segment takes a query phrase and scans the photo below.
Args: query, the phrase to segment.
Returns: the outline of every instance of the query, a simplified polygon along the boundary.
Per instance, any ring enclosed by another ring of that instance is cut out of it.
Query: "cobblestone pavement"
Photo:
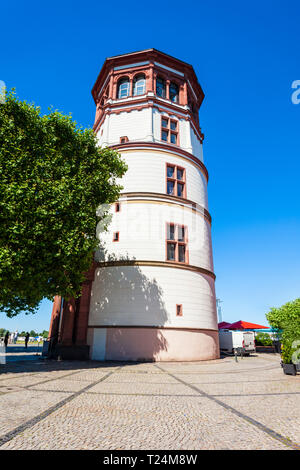
[[[142,449],[161,450],[242,449],[300,449],[300,376],[285,376],[281,368],[279,354],[260,354],[241,359],[237,362],[231,357],[210,361],[187,363],[143,363],[136,364],[88,362],[50,361],[39,358],[26,362],[13,362],[0,366],[0,440],[0,449]]]

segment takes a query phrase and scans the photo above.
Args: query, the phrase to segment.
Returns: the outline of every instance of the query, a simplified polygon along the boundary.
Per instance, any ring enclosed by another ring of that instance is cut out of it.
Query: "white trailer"
[[[250,331],[242,331],[221,329],[219,332],[219,336],[220,350],[228,353],[248,355],[256,351],[255,346],[255,339],[254,332]]]

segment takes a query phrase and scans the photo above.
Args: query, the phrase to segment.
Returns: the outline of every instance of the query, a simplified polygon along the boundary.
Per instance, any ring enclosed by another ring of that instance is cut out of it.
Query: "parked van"
[[[254,332],[250,331],[244,331],[230,330],[220,329],[219,334],[220,350],[229,353],[233,353],[237,352],[237,354],[250,355],[248,354],[253,353],[256,351],[255,344],[255,339]]]

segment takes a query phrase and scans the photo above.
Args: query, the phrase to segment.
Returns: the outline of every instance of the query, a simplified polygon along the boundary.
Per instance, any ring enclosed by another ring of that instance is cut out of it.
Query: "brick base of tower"
[[[86,273],[86,278],[82,285],[82,289],[81,296],[77,299],[72,298],[67,301],[62,301],[61,296],[56,296],[54,300],[48,339],[49,343],[48,352],[48,358],[67,360],[88,360],[90,357],[90,347],[87,343],[87,336],[88,322],[91,294],[91,286],[94,279],[95,265],[93,262],[90,270]]]
[[[69,345],[65,345],[57,344],[51,354],[51,357],[56,359],[60,358],[62,360],[89,360],[90,356],[90,351],[89,353],[90,347],[87,345],[74,345],[76,344]]]

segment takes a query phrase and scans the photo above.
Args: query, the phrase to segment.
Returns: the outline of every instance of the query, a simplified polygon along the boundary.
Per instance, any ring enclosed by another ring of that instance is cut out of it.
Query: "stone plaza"
[[[46,360],[29,348],[25,355],[20,348],[12,348],[6,364],[0,364],[0,449],[29,450],[33,449],[120,450],[220,450],[224,449],[283,450],[300,449],[300,375],[288,376],[283,374],[278,354],[257,354],[243,358],[225,357],[217,360],[197,362],[121,363],[88,361],[84,362]]]

